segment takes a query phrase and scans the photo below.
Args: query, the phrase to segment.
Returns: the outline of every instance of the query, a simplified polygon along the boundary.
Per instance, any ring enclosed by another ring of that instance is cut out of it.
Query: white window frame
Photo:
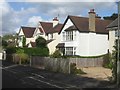
[[[73,31],[66,31],[66,41],[73,41]]]

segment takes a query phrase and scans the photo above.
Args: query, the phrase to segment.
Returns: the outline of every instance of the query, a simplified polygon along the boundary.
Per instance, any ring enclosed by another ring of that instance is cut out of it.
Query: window
[[[73,39],[73,31],[67,31],[66,34],[66,41],[72,41]]]
[[[65,41],[65,32],[62,32],[62,37],[63,35],[62,40]]]
[[[73,55],[73,47],[66,47],[66,55]]]
[[[74,55],[76,55],[76,47],[74,47]]]
[[[50,34],[50,39],[53,39],[53,34]]]

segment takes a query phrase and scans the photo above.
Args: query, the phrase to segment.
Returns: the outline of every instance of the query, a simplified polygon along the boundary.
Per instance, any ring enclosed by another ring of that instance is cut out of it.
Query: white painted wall
[[[109,46],[108,35],[106,34],[99,34],[93,33],[89,33],[89,56],[97,56],[102,55],[108,53]]]
[[[54,40],[48,44],[47,45],[49,49],[49,53],[52,54],[55,52],[56,48],[56,47],[58,44],[59,42],[60,44],[61,37],[60,39],[60,35],[57,34],[59,33],[53,33],[53,38]]]
[[[113,49],[114,50],[113,46],[115,45],[115,38],[116,40],[115,34],[115,30],[109,30],[109,51],[111,54]]]
[[[26,45],[31,42],[35,42],[35,38],[33,37],[31,38],[26,38]]]
[[[78,42],[76,50],[76,54],[82,56],[89,56],[89,34],[87,33],[80,33],[78,30],[77,35],[77,42],[76,40],[77,44]]]

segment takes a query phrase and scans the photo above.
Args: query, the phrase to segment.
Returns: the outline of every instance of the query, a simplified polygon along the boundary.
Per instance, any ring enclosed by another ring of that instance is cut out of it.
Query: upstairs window
[[[66,41],[73,41],[73,31],[66,31]]]

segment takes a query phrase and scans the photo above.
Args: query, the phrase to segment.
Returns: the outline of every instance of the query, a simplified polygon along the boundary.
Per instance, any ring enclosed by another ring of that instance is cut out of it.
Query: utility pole
[[[120,0],[118,3],[118,49],[117,62],[117,84],[119,88],[120,85]]]

